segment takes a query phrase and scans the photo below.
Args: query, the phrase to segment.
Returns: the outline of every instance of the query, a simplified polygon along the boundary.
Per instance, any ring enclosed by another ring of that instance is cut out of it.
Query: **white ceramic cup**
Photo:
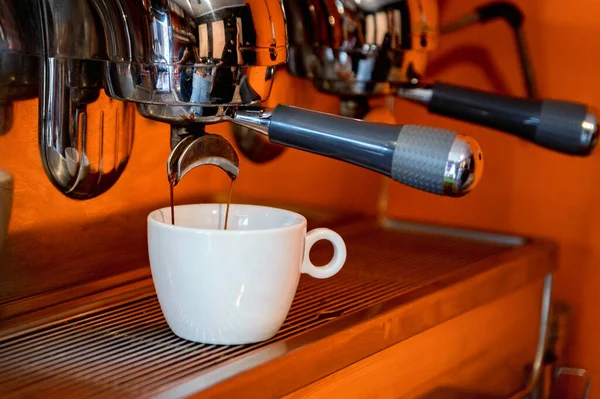
[[[7,233],[11,214],[13,193],[13,178],[11,174],[0,169],[0,252],[2,249],[3,243]]]
[[[174,333],[185,339],[201,343],[227,345],[254,343],[266,340],[274,336],[283,324],[291,305],[302,272],[317,278],[327,278],[336,274],[342,267],[346,258],[346,248],[343,240],[335,231],[320,228],[307,233],[307,221],[302,215],[281,209],[246,205],[231,205],[227,230],[223,230],[226,204],[201,204],[175,207],[175,226],[171,225],[170,207],[155,211],[148,216],[148,247],[153,280],[163,314]],[[318,268],[311,263],[309,253],[313,244],[320,240],[329,240],[334,246],[334,255],[329,264]]]

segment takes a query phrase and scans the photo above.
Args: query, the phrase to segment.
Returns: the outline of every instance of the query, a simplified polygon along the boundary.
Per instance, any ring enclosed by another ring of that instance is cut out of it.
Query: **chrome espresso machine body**
[[[398,86],[418,84],[426,74],[427,63],[430,52],[436,49],[439,38],[438,8],[436,0],[418,0],[318,1],[308,0],[304,1],[283,0],[285,10],[289,19],[288,30],[290,45],[290,60],[287,69],[295,76],[311,78],[318,90],[337,95],[346,101],[358,101],[362,98],[372,96],[395,95]]]
[[[170,124],[173,153],[168,165],[178,165],[181,153],[193,154],[195,146],[203,146],[203,140],[183,140],[187,135],[199,139],[206,135],[205,125],[229,121],[267,136],[270,142],[331,157],[376,171],[415,188],[442,195],[461,196],[474,188],[481,174],[482,158],[479,146],[470,138],[440,129],[417,126],[391,126],[366,123],[282,105],[267,110],[261,106],[268,99],[277,66],[288,62],[288,48],[285,12],[279,0],[219,0],[199,3],[180,0],[36,0],[14,1],[4,0],[6,12],[14,11],[29,22],[39,17],[41,21],[39,39],[27,39],[42,44],[37,55],[41,58],[40,107],[40,150],[43,164],[49,178],[62,193],[76,199],[94,198],[111,187],[126,168],[133,142],[134,122],[132,106],[144,117]],[[168,172],[175,184],[186,172],[178,169]],[[19,50],[2,50],[3,60]],[[19,35],[37,35],[35,28]],[[435,38],[419,37],[419,44]],[[222,148],[231,146],[223,140]],[[193,160],[186,165],[194,167]]]
[[[440,83],[426,84],[426,68],[428,55],[437,47],[441,30],[436,0],[345,0],[341,1],[283,0],[286,12],[292,21],[289,25],[290,55],[289,71],[294,75],[312,80],[317,89],[342,98],[340,114],[353,117],[362,117],[368,112],[368,98],[383,96],[397,96],[426,106],[430,112],[482,125],[515,135],[555,151],[573,155],[589,155],[598,142],[598,120],[586,104],[532,98],[524,99],[493,94],[469,88]],[[484,21],[509,13],[508,19],[520,29],[524,19],[515,5],[499,2],[479,7],[475,16],[468,16],[465,26],[478,18]],[[522,49],[525,40],[521,32],[518,37]]]

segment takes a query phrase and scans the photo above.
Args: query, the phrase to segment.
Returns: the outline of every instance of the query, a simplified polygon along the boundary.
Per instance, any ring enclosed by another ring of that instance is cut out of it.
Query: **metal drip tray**
[[[363,285],[352,279],[346,278],[337,282],[338,291],[321,292],[323,287],[304,281],[298,294],[298,298],[285,324],[276,338],[261,344],[229,347],[197,344],[180,339],[171,332],[163,317],[155,296],[149,297],[96,314],[86,316],[4,342],[0,345],[2,374],[0,378],[0,391],[3,395],[14,394],[20,396],[41,391],[46,395],[70,394],[75,397],[93,394],[102,394],[108,397],[123,396],[137,397],[155,392],[189,376],[214,368],[244,354],[283,340],[324,324],[333,319],[393,296],[402,284],[382,281],[376,281]],[[353,298],[361,299],[353,303]]]
[[[230,384],[246,373],[254,373],[292,356],[303,356],[303,350],[319,351],[319,347],[335,349],[342,343],[325,342],[336,334],[360,334],[360,327],[379,326],[378,317],[387,320],[407,303],[414,305],[432,292],[474,277],[489,274],[493,280],[493,271],[505,257],[540,258],[549,257],[553,251],[546,245],[537,245],[537,251],[522,251],[533,244],[515,246],[506,241],[487,242],[455,237],[411,231],[386,231],[372,224],[357,224],[339,230],[346,240],[349,250],[347,266],[335,278],[324,280],[303,277],[290,312],[283,327],[272,340],[258,344],[238,346],[203,345],[180,339],[169,330],[151,286],[137,298],[124,300],[21,333],[0,337],[0,397],[156,397],[181,397],[226,384],[232,387],[226,394],[241,397],[245,383]],[[380,340],[375,336],[366,337],[364,342],[354,336],[352,344],[360,346],[333,359],[328,351],[310,357],[315,366],[301,377],[293,379],[294,370],[288,369],[281,379],[290,378],[295,382],[285,389],[294,390],[306,383],[302,379],[318,378],[418,333],[390,326]],[[466,301],[462,310],[444,311],[422,308],[423,330],[479,305],[503,294],[498,290],[490,289],[487,297]],[[540,268],[538,274],[542,276],[547,272]],[[536,277],[529,269],[528,278]],[[464,300],[465,293],[456,292]]]

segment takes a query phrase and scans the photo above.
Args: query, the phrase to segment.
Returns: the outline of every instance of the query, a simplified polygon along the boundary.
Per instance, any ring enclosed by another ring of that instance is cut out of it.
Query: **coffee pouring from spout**
[[[215,166],[223,170],[233,180],[237,179],[239,172],[239,158],[235,149],[228,141],[219,135],[211,134],[205,134],[199,137],[195,137],[191,135],[184,137],[173,149],[167,163],[167,173],[169,181],[173,186],[177,185],[184,176],[193,169],[200,166],[209,165]]]

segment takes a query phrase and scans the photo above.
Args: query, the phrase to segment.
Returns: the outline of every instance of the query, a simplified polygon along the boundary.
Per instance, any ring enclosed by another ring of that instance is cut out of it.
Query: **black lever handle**
[[[381,173],[399,182],[420,190],[436,194],[457,197],[466,194],[477,185],[483,168],[482,154],[478,144],[469,137],[446,130],[414,125],[392,125],[366,122],[284,105],[280,105],[270,111],[254,110],[238,110],[233,118],[236,123],[253,128],[266,134],[271,142],[347,162]]]
[[[596,117],[588,109],[586,105],[571,102],[548,100],[533,100],[499,95],[462,87],[437,82],[431,88],[412,88],[400,89],[399,96],[426,105],[430,112],[486,126],[513,134],[553,150],[574,155],[589,155],[596,145],[598,140],[598,126]]]

